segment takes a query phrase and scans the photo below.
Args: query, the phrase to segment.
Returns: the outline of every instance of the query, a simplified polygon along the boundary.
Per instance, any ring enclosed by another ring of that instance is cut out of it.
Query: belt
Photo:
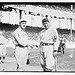
[[[5,45],[1,43],[0,43],[0,45]]]
[[[18,44],[16,46],[24,48],[29,46],[25,45],[27,46],[25,46]]]
[[[42,46],[45,46],[54,45],[54,43],[43,43]]]

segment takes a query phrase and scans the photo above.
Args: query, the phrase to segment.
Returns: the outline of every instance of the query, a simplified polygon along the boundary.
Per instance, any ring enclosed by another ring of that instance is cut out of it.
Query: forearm
[[[40,43],[38,41],[32,40],[28,40],[27,43],[29,45],[39,45]]]
[[[23,46],[24,46],[28,45],[26,43],[22,41],[18,41],[18,45],[19,44]]]

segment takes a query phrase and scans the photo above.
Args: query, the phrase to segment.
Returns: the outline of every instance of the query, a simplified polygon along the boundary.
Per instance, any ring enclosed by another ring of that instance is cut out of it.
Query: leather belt
[[[43,43],[42,46],[45,46],[54,45],[54,43]]]
[[[5,45],[1,43],[0,43],[0,45]]]
[[[25,46],[18,44],[16,46],[24,48],[29,46],[25,45],[27,46]]]

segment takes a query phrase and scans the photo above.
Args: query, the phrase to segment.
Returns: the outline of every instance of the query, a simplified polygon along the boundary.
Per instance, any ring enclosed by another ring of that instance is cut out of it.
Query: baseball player
[[[43,65],[45,65],[43,68],[44,71],[52,71],[53,69],[55,59],[54,61],[53,51],[54,52],[56,52],[58,49],[59,43],[58,39],[59,41],[58,36],[58,34],[56,30],[57,29],[52,28],[48,19],[46,18],[45,17],[42,21],[42,23],[44,27],[45,28],[41,31],[40,36],[41,42],[40,40],[41,48],[41,53],[43,56],[43,61],[41,58],[41,65],[45,64]]]
[[[27,59],[28,59],[28,55],[29,51],[28,52],[29,48],[27,47],[32,46],[33,43],[36,43],[30,40],[28,40],[28,36],[26,32],[27,21],[23,19],[21,19],[19,23],[20,26],[15,30],[13,34],[15,41],[15,46],[16,46],[15,50],[15,54],[17,62],[17,70],[20,71],[25,71],[26,67]]]

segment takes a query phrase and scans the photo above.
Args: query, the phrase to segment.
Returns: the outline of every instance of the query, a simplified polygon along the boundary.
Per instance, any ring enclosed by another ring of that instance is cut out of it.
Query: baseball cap
[[[27,22],[28,21],[24,19],[20,19],[19,23],[23,22]]]
[[[46,18],[45,18],[41,21],[43,22],[41,23],[48,22],[50,21]]]

